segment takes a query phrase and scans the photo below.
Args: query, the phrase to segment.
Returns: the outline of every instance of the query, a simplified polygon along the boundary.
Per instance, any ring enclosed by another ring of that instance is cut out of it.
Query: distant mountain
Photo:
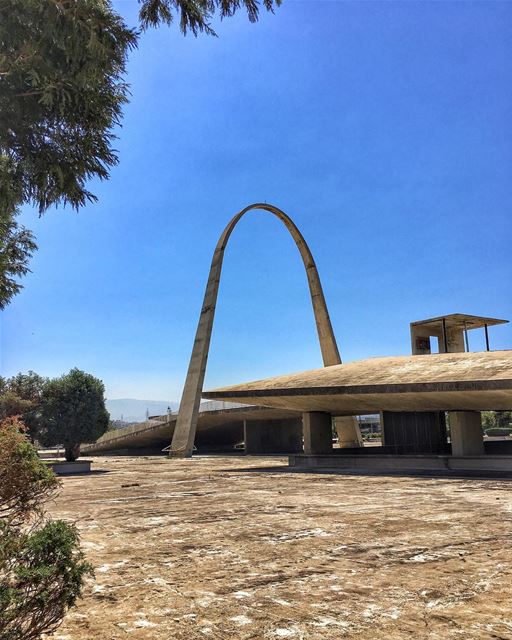
[[[110,414],[112,420],[122,420],[126,422],[140,422],[146,420],[146,411],[150,416],[155,415],[163,415],[167,412],[167,408],[170,406],[172,411],[176,411],[180,403],[173,401],[165,401],[130,399],[108,399],[106,402],[106,407]]]

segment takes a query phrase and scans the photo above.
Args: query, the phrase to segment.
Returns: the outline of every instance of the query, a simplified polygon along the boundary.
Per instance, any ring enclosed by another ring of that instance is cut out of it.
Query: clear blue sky
[[[227,219],[247,204],[266,199],[292,216],[310,245],[317,262],[343,359],[409,353],[409,321],[457,311],[512,319],[512,90],[512,2],[337,2],[285,0],[281,9],[252,26],[242,15],[218,25],[219,38],[183,38],[175,28],[146,32],[130,60],[128,78],[133,93],[117,144],[121,161],[108,182],[91,185],[100,201],[79,211],[51,210],[40,221],[34,211],[26,210],[23,222],[35,231],[40,246],[23,290],[2,316],[2,374],[33,369],[44,375],[59,375],[75,365],[103,379],[109,397],[179,400],[213,249]],[[205,388],[322,366],[302,265],[296,248],[280,224],[268,214],[254,211],[237,227],[227,251]],[[512,328],[508,325],[491,329],[492,348],[512,348]],[[130,23],[135,25],[137,8],[135,0],[114,3]],[[470,333],[472,349],[482,349],[483,339]]]

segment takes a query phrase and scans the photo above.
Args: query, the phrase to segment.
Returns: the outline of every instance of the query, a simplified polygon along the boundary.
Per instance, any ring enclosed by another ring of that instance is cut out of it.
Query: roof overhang
[[[472,352],[375,358],[236,385],[202,393],[205,398],[276,407],[298,411],[325,411],[335,415],[354,415],[384,411],[500,410],[512,408],[512,351]]]
[[[431,318],[419,321],[412,322],[410,326],[425,326],[429,328],[434,328],[441,332],[444,320],[446,329],[468,330],[487,327],[502,324],[508,323],[508,320],[487,317],[456,313],[438,317]]]

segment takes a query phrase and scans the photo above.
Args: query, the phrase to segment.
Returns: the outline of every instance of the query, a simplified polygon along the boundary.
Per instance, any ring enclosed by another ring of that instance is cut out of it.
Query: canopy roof
[[[305,411],[325,411],[337,415],[354,415],[382,411],[481,410],[512,409],[512,350],[488,352],[453,353],[375,358],[255,381],[205,392],[202,397]]]
[[[418,326],[427,325],[441,328],[444,319],[446,328],[450,329],[454,328],[462,330],[467,329],[467,330],[508,323],[508,320],[456,313],[444,316],[436,317],[418,321],[412,322],[410,326]]]

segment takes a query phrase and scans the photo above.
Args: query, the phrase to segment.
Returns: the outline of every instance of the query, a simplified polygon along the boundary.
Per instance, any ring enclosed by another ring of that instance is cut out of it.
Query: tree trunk
[[[80,453],[80,444],[71,443],[73,444],[65,444],[65,457],[66,461],[71,462],[75,461],[79,457]]]

